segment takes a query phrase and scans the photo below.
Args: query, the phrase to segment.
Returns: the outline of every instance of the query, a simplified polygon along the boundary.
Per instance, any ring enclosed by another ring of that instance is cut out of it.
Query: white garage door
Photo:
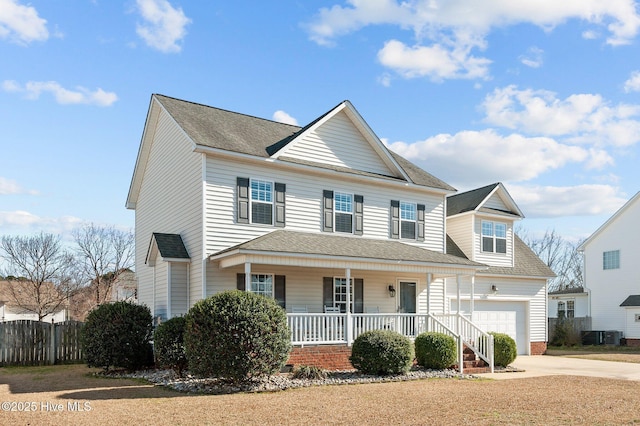
[[[519,355],[524,355],[528,353],[528,346],[526,312],[526,302],[511,302],[507,301],[503,302],[491,301],[475,301],[473,321],[484,330],[488,332],[492,331],[506,334],[513,338],[516,342]],[[461,307],[464,311],[469,312],[469,306],[468,302],[462,302]],[[452,307],[455,313],[455,306]]]

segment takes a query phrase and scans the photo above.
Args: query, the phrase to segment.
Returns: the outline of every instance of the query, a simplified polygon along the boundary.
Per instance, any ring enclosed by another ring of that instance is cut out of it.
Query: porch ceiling
[[[328,234],[319,234],[280,230],[276,230],[265,235],[213,254],[208,258],[213,261],[219,261],[222,268],[248,263],[254,263],[325,268],[350,268],[355,269],[435,273],[439,275],[472,274],[479,270],[485,269],[486,265],[455,256],[421,248],[397,241],[379,240]]]

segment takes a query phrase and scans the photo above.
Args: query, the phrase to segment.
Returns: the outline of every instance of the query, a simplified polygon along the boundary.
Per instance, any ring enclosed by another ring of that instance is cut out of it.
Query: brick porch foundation
[[[546,353],[547,347],[547,343],[545,342],[532,342],[531,341],[530,346],[531,355],[542,355]]]
[[[626,346],[633,346],[635,347],[640,346],[640,339],[631,339],[627,338],[626,341]]]
[[[301,347],[295,346],[290,353],[287,365],[292,365],[294,368],[301,365],[314,366],[327,370],[352,370],[353,368],[349,360],[351,353],[351,347],[344,345],[318,345],[316,346],[307,346]]]

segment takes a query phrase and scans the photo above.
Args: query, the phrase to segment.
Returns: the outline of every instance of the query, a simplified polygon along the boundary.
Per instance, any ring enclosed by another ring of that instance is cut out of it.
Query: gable
[[[640,238],[639,233],[640,229],[637,218],[640,217],[640,192],[638,192],[590,236],[578,247],[578,251],[584,251],[587,246],[601,237],[606,236],[610,238],[619,240],[624,236],[628,237],[627,241],[634,241]]]
[[[513,218],[524,218],[523,214],[502,183],[496,183],[484,187],[457,194],[447,197],[447,217],[470,212],[481,212],[509,216]]]
[[[343,110],[336,114],[316,128],[311,129],[293,142],[286,148],[286,157],[323,164],[354,169],[389,176],[396,176],[397,172],[392,171],[382,160],[378,154],[372,147],[370,143],[354,125]]]

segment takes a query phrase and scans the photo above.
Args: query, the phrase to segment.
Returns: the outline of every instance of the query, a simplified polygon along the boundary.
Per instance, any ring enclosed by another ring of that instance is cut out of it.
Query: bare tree
[[[579,287],[583,285],[582,263],[582,256],[577,249],[583,241],[579,241],[574,243],[564,238],[554,230],[547,230],[543,236],[539,238],[534,238],[530,237],[527,231],[522,229],[515,229],[518,235],[534,252],[548,266],[553,270],[557,277],[549,283],[549,290],[551,291]]]
[[[122,274],[133,266],[134,258],[134,236],[131,231],[127,232],[111,227],[98,226],[94,224],[89,224],[75,230],[73,234],[77,247],[80,265],[92,294],[91,301],[92,307],[110,301],[112,289],[114,284]]]
[[[3,236],[0,242],[0,254],[7,264],[5,273],[8,284],[7,292],[11,303],[24,311],[37,314],[39,320],[60,310],[64,305],[75,289],[75,281],[72,273],[74,262],[74,256],[62,247],[59,236],[42,233],[35,236]]]

